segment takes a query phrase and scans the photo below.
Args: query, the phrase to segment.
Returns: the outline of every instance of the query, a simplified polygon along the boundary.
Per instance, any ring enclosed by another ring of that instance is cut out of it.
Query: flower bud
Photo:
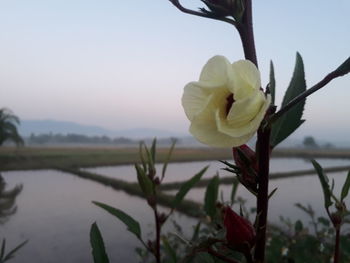
[[[243,15],[244,11],[244,1],[240,0],[202,0],[207,6],[210,9],[211,13],[219,17],[231,16],[235,18],[236,21],[240,21]]]
[[[244,144],[238,147],[232,149],[233,154],[233,158],[236,164],[240,171],[238,178],[242,184],[246,186],[249,190],[256,192],[257,188],[257,180],[258,168],[258,164],[255,152],[248,146]]]
[[[226,229],[226,237],[227,243],[231,246],[235,248],[241,248],[244,244],[248,244],[250,248],[253,246],[255,238],[255,231],[251,223],[245,218],[240,216],[234,212],[229,206],[223,208],[224,216],[224,225]]]
[[[333,222],[334,227],[339,227],[342,223],[342,217],[340,213],[338,212],[334,212],[336,213],[332,213],[330,219],[331,217],[332,224]]]

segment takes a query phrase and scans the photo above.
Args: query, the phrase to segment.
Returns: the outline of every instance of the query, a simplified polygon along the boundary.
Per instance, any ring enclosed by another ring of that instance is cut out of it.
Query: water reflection
[[[151,211],[142,199],[134,197],[88,180],[81,179],[73,175],[51,170],[44,171],[16,171],[3,173],[4,177],[10,187],[23,182],[24,187],[22,193],[17,199],[17,211],[1,230],[1,236],[6,236],[9,244],[19,244],[22,240],[30,239],[29,243],[21,249],[11,263],[32,262],[55,263],[73,263],[82,262],[86,263],[93,262],[89,240],[89,233],[91,224],[96,221],[104,238],[107,251],[111,262],[127,262],[134,263],[138,262],[134,250],[139,244],[135,237],[127,231],[125,225],[106,212],[92,204],[92,200],[100,201],[119,208],[139,220],[142,227],[143,235],[147,241],[148,235],[153,228],[153,215]],[[194,220],[176,213],[174,217],[187,233],[195,223]],[[174,230],[172,224],[165,225],[165,230]]]
[[[202,161],[200,162],[176,163],[170,163],[168,166],[166,175],[164,181],[165,183],[186,180],[188,179],[207,165],[210,165],[208,171],[204,174],[204,178],[208,178],[213,176],[218,171],[222,177],[231,175],[231,174],[220,169],[225,168],[223,164],[217,161]],[[124,165],[120,166],[110,166],[91,168],[84,168],[84,170],[124,180],[130,182],[136,182],[136,173],[133,165]],[[273,158],[271,161],[271,166],[270,170],[272,173],[277,172],[283,172],[310,169],[314,169],[310,161],[310,160],[295,158]],[[348,165],[350,164],[350,160],[346,159],[319,159],[317,160],[324,168],[326,167]],[[157,164],[156,168],[159,173],[162,169],[162,164]]]
[[[82,179],[73,175],[51,170],[44,171],[16,171],[3,173],[9,190],[19,184],[25,185],[22,192],[16,197],[17,211],[1,229],[1,236],[6,236],[9,243],[18,245],[22,240],[30,239],[29,243],[21,249],[12,262],[17,263],[28,262],[28,258],[33,262],[58,263],[92,262],[89,234],[91,224],[96,221],[102,233],[111,262],[127,262],[134,263],[138,262],[134,249],[139,244],[135,237],[127,231],[125,225],[98,207],[91,204],[92,200],[100,201],[121,209],[136,219],[140,221],[145,239],[149,238],[149,234],[153,228],[153,215],[143,199],[127,195],[121,191],[116,191],[110,188],[91,181]],[[321,187],[316,176],[307,176],[274,180],[270,184],[270,190],[278,186],[278,191],[271,200],[270,207],[270,221],[277,222],[280,214],[294,219],[301,218],[308,220],[303,213],[294,207],[293,203],[300,202],[310,203],[318,215],[323,214],[323,197]],[[186,179],[205,166],[207,162],[170,164],[167,178],[168,182]],[[272,172],[311,168],[311,164],[299,159],[289,159],[274,159],[272,163]],[[134,180],[134,169],[131,165],[122,167],[111,167],[110,172],[116,176],[124,176],[130,180]],[[175,213],[175,219],[184,229],[184,233],[189,233],[196,220]],[[189,198],[203,203],[205,189],[192,189],[188,194]],[[331,174],[330,179],[334,178],[336,187],[335,192],[339,192],[346,175],[346,172]],[[255,205],[254,198],[244,189],[240,187],[237,194],[247,200],[247,207]],[[349,164],[346,160],[323,160],[320,161],[324,167]],[[230,199],[231,186],[220,186],[224,200]],[[210,171],[205,175],[209,178],[222,166],[217,162],[211,162],[212,166]],[[174,230],[173,225],[167,224],[165,230]],[[349,199],[346,206],[350,206]]]
[[[15,204],[16,198],[21,192],[23,188],[21,184],[16,186],[11,189],[6,189],[6,183],[4,179],[0,173],[0,224],[4,224],[9,218],[12,215],[16,213],[17,207]]]

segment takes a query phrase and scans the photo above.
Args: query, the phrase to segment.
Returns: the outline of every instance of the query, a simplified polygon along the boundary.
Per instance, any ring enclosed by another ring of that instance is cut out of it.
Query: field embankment
[[[138,148],[96,148],[78,147],[74,148],[44,147],[24,147],[20,148],[6,147],[0,147],[0,171],[13,170],[44,169],[53,169],[63,167],[90,167],[129,164],[133,164],[139,161],[139,157]],[[170,162],[186,162],[199,161],[222,160],[231,159],[231,151],[227,149],[197,148],[175,148]],[[273,158],[284,157],[313,158],[350,158],[350,150],[326,149],[328,150],[288,149],[276,149],[273,154]],[[158,162],[164,161],[168,152],[168,148],[159,148],[157,151]]]

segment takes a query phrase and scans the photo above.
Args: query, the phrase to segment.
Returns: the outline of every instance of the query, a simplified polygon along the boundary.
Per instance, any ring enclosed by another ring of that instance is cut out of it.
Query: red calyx
[[[245,218],[240,216],[234,212],[229,206],[223,208],[224,216],[224,225],[226,229],[226,239],[228,244],[234,248],[239,248],[247,244],[251,247],[253,246],[255,238],[255,231],[251,223]]]

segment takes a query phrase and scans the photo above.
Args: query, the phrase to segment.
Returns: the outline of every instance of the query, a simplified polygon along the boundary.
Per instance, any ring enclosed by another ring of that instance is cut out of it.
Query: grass
[[[84,147],[76,147],[72,148],[64,147],[23,147],[19,148],[9,147],[0,147],[0,171],[15,170],[42,169],[53,169],[63,167],[89,167],[115,165],[132,164],[139,161],[138,148],[116,148],[108,147],[103,148],[99,147],[94,148]],[[170,162],[181,162],[202,161],[232,159],[230,149],[194,148],[175,148]],[[319,150],[291,149],[278,149],[274,151],[274,157],[288,157],[311,158],[350,158],[350,150],[339,150],[335,149]],[[168,152],[168,148],[157,148],[157,161],[161,162],[165,159]]]

